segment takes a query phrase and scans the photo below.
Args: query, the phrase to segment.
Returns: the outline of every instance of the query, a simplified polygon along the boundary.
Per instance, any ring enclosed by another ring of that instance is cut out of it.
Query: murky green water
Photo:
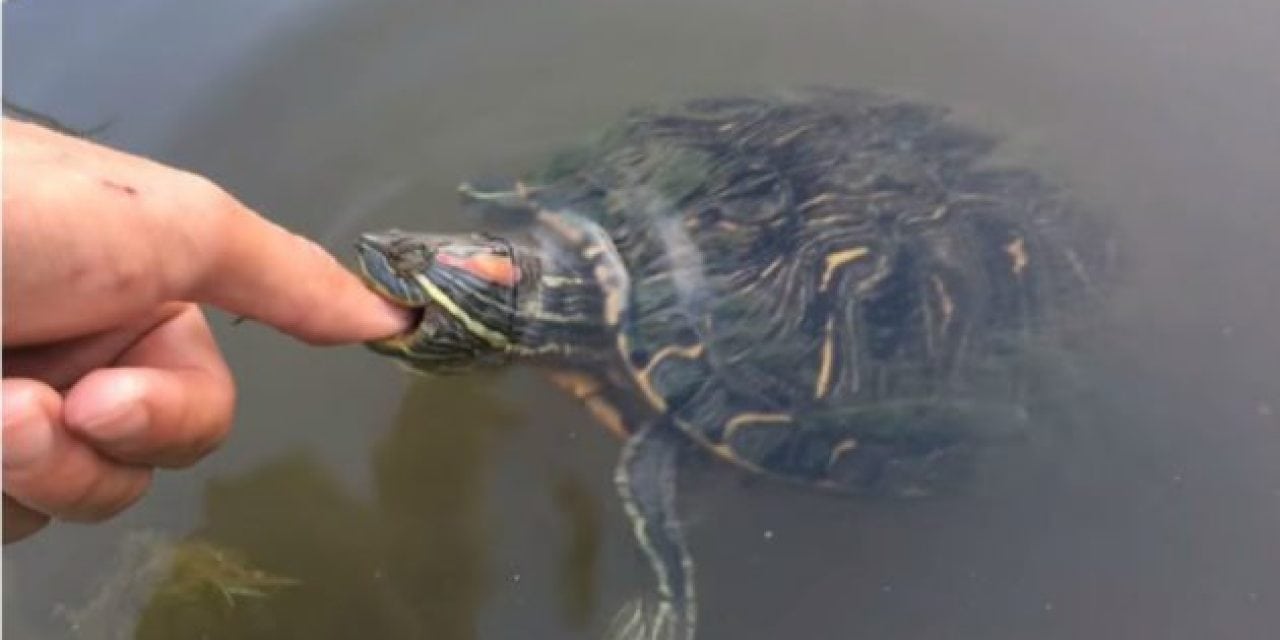
[[[1115,211],[1127,234],[1132,275],[1116,301],[1121,327],[1104,341],[1083,426],[994,466],[966,496],[911,504],[852,502],[758,481],[713,464],[685,475],[683,502],[702,582],[703,638],[1269,638],[1280,626],[1280,273],[1280,43],[1280,10],[1272,2],[1016,2],[1011,0],[574,2],[45,2],[4,3],[5,97],[83,127],[109,122],[103,140],[210,174],[267,214],[345,253],[356,230],[384,226],[463,228],[452,186],[466,176],[513,171],[639,102],[817,82],[897,90],[956,105],[971,118],[1013,132],[1019,155],[1075,183],[1088,198]],[[411,384],[397,369],[358,348],[317,351],[220,317],[214,319],[243,393],[236,434],[219,453],[194,470],[162,474],[142,505],[107,526],[59,526],[4,552],[4,632],[20,638],[218,638],[598,638],[616,609],[648,585],[648,569],[633,548],[609,479],[617,444],[580,409],[531,372]],[[219,545],[215,598],[153,598],[145,588],[167,575],[143,562],[151,545],[186,538]],[[243,571],[296,580],[267,590]]]

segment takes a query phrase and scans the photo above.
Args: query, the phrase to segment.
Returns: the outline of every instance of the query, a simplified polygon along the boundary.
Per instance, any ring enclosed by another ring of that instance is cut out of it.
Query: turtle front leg
[[[652,566],[659,596],[656,608],[650,613],[647,607],[636,609],[628,619],[614,622],[619,627],[611,636],[619,638],[643,638],[647,640],[693,640],[696,623],[696,605],[692,559],[685,544],[676,508],[677,455],[685,436],[668,423],[661,421],[636,432],[625,443],[615,474],[615,481],[638,543]]]

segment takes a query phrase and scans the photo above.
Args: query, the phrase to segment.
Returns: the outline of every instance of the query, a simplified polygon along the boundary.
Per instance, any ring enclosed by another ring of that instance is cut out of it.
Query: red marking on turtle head
[[[441,252],[436,257],[436,261],[444,265],[464,270],[485,281],[508,287],[513,287],[520,281],[521,273],[519,267],[515,265],[511,257],[490,253],[479,253],[464,257]]]

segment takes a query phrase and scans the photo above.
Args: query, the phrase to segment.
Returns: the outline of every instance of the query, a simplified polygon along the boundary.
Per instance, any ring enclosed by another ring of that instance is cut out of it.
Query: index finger
[[[402,330],[408,322],[406,314],[370,291],[351,273],[318,246],[257,215],[211,181],[192,174],[39,127],[4,120],[4,202],[4,338],[7,346],[55,341],[110,328],[167,301],[209,302],[230,312],[253,318],[312,343],[354,342],[388,336]]]
[[[289,231],[255,214],[222,192],[223,200],[210,216],[220,222],[215,233],[219,246],[212,247],[206,268],[188,286],[186,293],[192,300],[210,303],[223,309],[265,323],[301,339],[314,343],[348,342],[386,337],[404,330],[409,322],[407,312],[376,295],[330,254],[312,241]]]

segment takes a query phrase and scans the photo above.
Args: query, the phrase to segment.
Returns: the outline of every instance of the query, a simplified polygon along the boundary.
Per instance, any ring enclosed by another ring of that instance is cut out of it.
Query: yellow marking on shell
[[[545,274],[540,278],[540,282],[544,287],[555,288],[568,286],[581,285],[584,281],[579,278],[549,274]]]
[[[946,215],[949,209],[949,204],[943,203],[934,209],[929,216],[924,219],[927,221],[937,221]]]
[[[954,315],[955,305],[946,288],[944,283],[940,277],[936,275],[932,275],[930,279],[935,292],[940,301],[940,309],[942,313],[942,324],[944,328],[949,325]]]
[[[472,318],[447,295],[424,275],[416,274],[415,279],[429,295],[433,301],[441,306],[452,316],[461,322],[472,333],[479,336],[495,348],[506,349],[510,347],[510,343],[506,336],[491,329],[482,323]]]
[[[820,227],[831,226],[841,224],[847,221],[849,217],[848,213],[842,211],[829,215],[809,217],[810,224],[815,227]]]
[[[855,287],[855,291],[860,294],[864,294],[869,291],[885,279],[890,274],[889,261],[886,255],[880,255],[878,259],[874,272],[867,277],[859,281]]]
[[[860,259],[869,254],[870,252],[868,248],[864,246],[860,246],[835,252],[827,255],[825,259],[825,268],[821,280],[819,290],[826,291],[836,270],[842,266],[852,261]]]
[[[818,205],[835,200],[837,196],[832,193],[823,193],[808,200],[802,203],[798,207],[799,210],[804,211]]]
[[[762,467],[741,457],[728,444],[716,444],[709,447],[712,452],[725,460],[751,472],[756,473],[765,474],[766,470]]]
[[[649,363],[645,368],[645,373],[649,374],[658,363],[672,356],[677,356],[688,359],[695,359],[701,356],[706,348],[702,343],[684,346],[680,345],[674,345],[665,347],[657,352],[651,359]]]
[[[584,314],[577,314],[571,315],[561,314],[557,314],[544,311],[539,307],[536,314],[532,314],[540,320],[560,324],[568,324],[574,322],[582,322],[588,320],[588,316]]]
[[[703,355],[705,348],[703,344],[697,344],[688,346],[674,345],[663,348],[653,355],[646,367],[635,372],[634,376],[642,392],[653,407],[659,411],[665,411],[667,407],[665,399],[652,387],[651,375],[656,366],[670,357],[676,356],[688,359],[697,359]]]
[[[815,125],[807,124],[790,131],[775,138],[773,142],[775,146],[782,146],[792,141],[796,138],[813,129]]]
[[[745,412],[734,416],[725,423],[722,440],[727,442],[739,428],[746,424],[789,424],[794,420],[790,414],[773,413]]]
[[[814,399],[822,399],[829,393],[832,380],[832,373],[835,351],[834,326],[834,317],[829,317],[825,325],[824,338],[821,348],[818,375],[814,393]]]
[[[596,265],[594,274],[599,282],[604,293],[604,315],[607,326],[613,327],[619,324],[624,302],[622,288],[617,286],[609,286],[616,283],[610,281],[610,272],[604,264]]]
[[[1008,255],[1009,255],[1013,272],[1015,276],[1020,276],[1027,266],[1029,261],[1026,251],[1024,238],[1019,236],[1003,248]]]
[[[782,259],[774,259],[760,274],[760,278],[767,278],[780,267],[782,263]]]
[[[833,448],[828,463],[828,469],[831,469],[844,454],[857,448],[858,444],[857,438],[849,438],[837,443]]]

